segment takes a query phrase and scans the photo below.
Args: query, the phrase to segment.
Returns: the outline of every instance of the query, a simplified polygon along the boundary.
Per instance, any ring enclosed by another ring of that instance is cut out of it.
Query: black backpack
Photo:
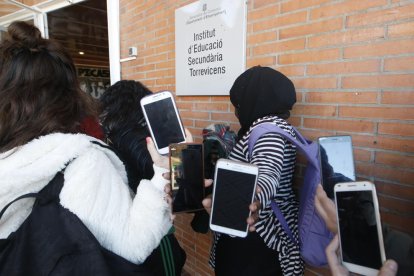
[[[63,186],[64,178],[63,173],[59,172],[40,192],[23,195],[6,205],[0,213],[0,219],[8,207],[15,202],[23,198],[34,197],[36,198],[32,211],[22,225],[6,239],[0,240],[0,275],[110,275],[153,275],[145,265],[136,265],[102,247],[93,235],[76,215],[63,207],[59,202],[59,195]]]

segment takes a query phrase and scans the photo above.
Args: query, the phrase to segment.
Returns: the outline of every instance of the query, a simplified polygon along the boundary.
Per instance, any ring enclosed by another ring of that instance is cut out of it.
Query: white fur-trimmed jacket
[[[171,226],[170,209],[164,198],[165,194],[163,190],[166,183],[161,174],[166,170],[154,166],[155,175],[152,180],[142,180],[135,194],[128,188],[126,173],[123,164],[113,152],[90,142],[98,140],[82,134],[69,134],[55,133],[38,138],[24,145],[4,153],[0,154],[0,209],[19,196],[28,193],[39,191],[71,160],[64,173],[64,185],[60,194],[61,205],[77,215],[94,235],[103,247],[137,264],[142,263],[159,244],[163,236],[167,233]],[[5,238],[19,227],[31,212],[34,199],[23,199],[11,205],[4,215],[0,222],[0,238]]]

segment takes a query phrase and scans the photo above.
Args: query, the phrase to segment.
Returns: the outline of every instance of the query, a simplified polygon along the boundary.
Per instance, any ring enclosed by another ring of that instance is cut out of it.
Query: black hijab
[[[291,109],[296,101],[296,95],[295,88],[291,80],[281,73],[271,68],[267,67],[256,66],[247,70],[236,79],[230,91],[230,99],[236,110],[241,127],[238,134],[239,139],[246,133],[253,122],[258,119],[268,115],[276,115],[284,119],[289,118]]]

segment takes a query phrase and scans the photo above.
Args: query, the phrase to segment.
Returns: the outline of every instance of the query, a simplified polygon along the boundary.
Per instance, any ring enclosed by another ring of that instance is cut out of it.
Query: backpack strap
[[[5,206],[3,208],[0,213],[0,220],[8,208],[14,203],[22,199],[29,198],[36,198],[39,202],[41,204],[45,202],[48,202],[52,200],[58,199],[61,189],[62,189],[64,180],[63,173],[66,168],[66,166],[72,161],[69,161],[62,170],[57,173],[56,174],[48,184],[40,191],[36,193],[28,193],[20,196],[10,202]]]
[[[318,152],[317,145],[306,139],[301,134],[297,129],[292,126],[292,128],[297,138],[294,137],[289,133],[281,128],[277,125],[272,123],[264,123],[255,127],[250,134],[248,142],[249,157],[252,155],[253,148],[257,140],[263,135],[269,133],[276,133],[289,141],[297,147],[302,153],[306,155],[307,159],[311,164],[317,168],[318,166],[317,156]],[[299,244],[298,240],[294,238],[294,236],[285,218],[277,204],[273,199],[271,205],[273,211],[286,233],[293,243]]]

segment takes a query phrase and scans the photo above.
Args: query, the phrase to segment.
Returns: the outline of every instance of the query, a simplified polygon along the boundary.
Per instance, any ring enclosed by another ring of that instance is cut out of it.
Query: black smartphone
[[[199,143],[175,143],[169,145],[170,156],[170,167],[171,177],[170,177],[173,196],[173,211],[174,213],[195,211],[203,209],[202,202],[205,195],[204,187],[203,148],[203,144]]]
[[[318,138],[319,150],[319,156],[322,173],[321,181],[324,189],[329,197],[333,200],[334,196],[333,190],[336,183],[341,183],[355,181],[355,170],[351,136],[346,135],[344,136],[332,136],[320,137]]]
[[[258,167],[252,164],[239,162],[226,159],[219,159],[216,164],[215,171],[214,185],[212,201],[212,206],[210,218],[210,229],[219,232],[240,237],[246,237],[248,232],[248,225],[246,220],[251,213],[248,206],[253,202],[255,193],[256,184],[258,176]]]

